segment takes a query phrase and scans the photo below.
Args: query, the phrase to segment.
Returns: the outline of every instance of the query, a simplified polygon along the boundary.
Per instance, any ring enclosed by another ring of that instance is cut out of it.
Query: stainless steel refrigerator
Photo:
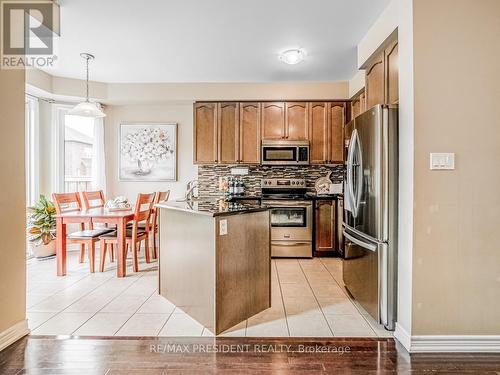
[[[381,323],[388,329],[393,330],[396,319],[397,249],[398,156],[398,128],[397,123],[398,115],[397,108],[383,105],[377,105],[358,116],[345,126],[345,144],[347,148],[347,157],[344,192],[344,220],[343,224],[344,244],[343,276],[344,284],[352,295],[372,317]]]

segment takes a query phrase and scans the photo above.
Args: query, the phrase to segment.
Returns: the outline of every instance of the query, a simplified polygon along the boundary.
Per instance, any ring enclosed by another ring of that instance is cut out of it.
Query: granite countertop
[[[234,202],[228,202],[222,199],[212,198],[200,198],[192,201],[169,201],[157,204],[157,207],[162,208],[176,210],[215,217],[216,216],[221,216],[237,214],[243,214],[253,212],[265,211],[269,208],[255,204],[245,204]]]

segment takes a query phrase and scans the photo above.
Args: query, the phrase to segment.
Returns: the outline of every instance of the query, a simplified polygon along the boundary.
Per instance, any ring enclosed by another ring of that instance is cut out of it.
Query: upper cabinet
[[[363,90],[352,99],[351,106],[351,119],[353,119],[357,116],[365,111],[366,109],[365,91]]]
[[[217,103],[195,103],[193,116],[194,120],[194,162],[197,164],[212,164],[218,162],[218,156],[217,145],[218,141],[217,136]]]
[[[399,104],[399,90],[398,53],[398,43],[399,42],[395,41],[388,46],[385,50],[386,80],[386,104]]]
[[[366,103],[366,109],[378,104],[398,104],[399,100],[399,93],[398,89],[399,85],[398,58],[398,41],[396,40],[386,44],[386,45],[380,53],[370,60],[366,67],[365,73]]]
[[[194,164],[261,164],[261,140],[309,141],[310,147],[310,158],[311,164],[343,163],[343,127],[346,121],[346,111],[350,109],[350,103],[342,102],[315,102],[298,101],[294,102],[232,102],[206,103],[198,102],[194,104]]]
[[[285,132],[284,130],[286,140],[309,140],[308,132],[309,134],[308,123],[308,102],[287,102],[285,105]]]
[[[240,122],[239,127],[239,142],[240,158],[239,162],[251,164],[260,164],[261,126],[260,122],[261,116],[261,103],[240,103],[240,114],[239,118]]]
[[[365,83],[366,91],[366,104],[368,109],[375,105],[385,103],[385,88],[384,90],[385,83],[384,76],[385,72],[384,61],[384,55],[385,54],[381,53],[373,59],[366,69]]]
[[[218,103],[218,156],[217,160],[221,163],[235,163],[239,161],[239,103],[231,102],[224,102],[222,103]]]
[[[281,102],[263,102],[262,105],[262,139],[271,140],[276,140],[285,139],[286,135],[285,130],[285,103]]]
[[[309,126],[310,148],[310,164],[324,164],[329,158],[329,144],[328,140],[329,132],[329,126],[328,113],[329,103],[325,102],[313,102],[309,104]]]
[[[343,148],[344,138],[343,131],[346,120],[346,102],[333,102],[329,104],[328,110],[329,130],[329,158],[328,163],[343,163],[344,146]]]

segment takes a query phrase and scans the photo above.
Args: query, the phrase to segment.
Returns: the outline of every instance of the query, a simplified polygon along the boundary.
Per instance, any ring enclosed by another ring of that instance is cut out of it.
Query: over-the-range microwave
[[[291,141],[275,140],[277,141],[268,140],[266,141],[262,141],[261,164],[264,165],[309,165],[309,141]]]

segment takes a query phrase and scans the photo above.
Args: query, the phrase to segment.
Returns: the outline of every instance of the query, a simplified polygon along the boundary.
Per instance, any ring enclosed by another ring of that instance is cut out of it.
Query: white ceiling
[[[57,67],[46,71],[57,76],[76,78],[84,78],[84,66],[79,52],[89,52],[96,55],[96,60],[91,63],[91,80],[106,82],[265,82],[288,81],[333,81],[350,79],[356,71],[356,46],[390,0],[146,0],[61,0],[61,37],[56,43]],[[308,53],[307,61],[288,67],[276,58],[282,50],[303,47]]]

